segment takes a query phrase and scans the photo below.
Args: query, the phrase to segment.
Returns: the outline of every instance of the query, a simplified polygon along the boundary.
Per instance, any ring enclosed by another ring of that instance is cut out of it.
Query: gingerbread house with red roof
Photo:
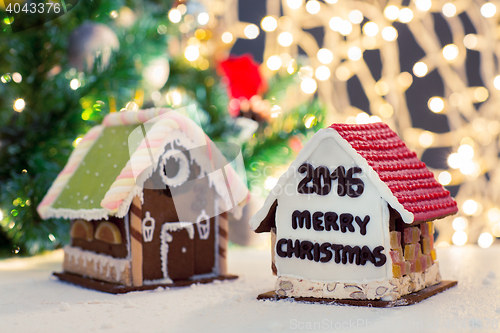
[[[335,124],[316,133],[308,142],[268,196],[261,210],[252,217],[250,225],[257,232],[271,232],[273,242],[273,273],[278,276],[275,289],[278,296],[390,301],[439,283],[441,279],[434,249],[433,220],[457,213],[457,206],[449,192],[440,185],[426,166],[387,125],[380,123],[357,125]]]

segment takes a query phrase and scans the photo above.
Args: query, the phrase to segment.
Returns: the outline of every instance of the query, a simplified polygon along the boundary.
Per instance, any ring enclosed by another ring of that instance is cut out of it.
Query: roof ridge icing
[[[116,126],[133,125],[145,123],[159,116],[167,113],[174,110],[165,108],[152,108],[136,111],[130,111],[116,112],[110,113],[104,117],[102,124],[103,126],[108,127]]]

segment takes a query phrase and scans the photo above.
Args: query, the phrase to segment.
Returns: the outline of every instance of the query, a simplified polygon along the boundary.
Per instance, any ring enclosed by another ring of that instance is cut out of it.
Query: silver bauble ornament
[[[100,54],[102,61],[99,70],[104,70],[109,64],[109,60],[113,50],[117,50],[119,47],[119,41],[114,31],[107,26],[100,23],[86,22],[72,32],[69,38],[68,49],[68,55],[70,64],[75,67],[78,71],[82,71],[86,68],[88,72],[93,69],[95,58]]]

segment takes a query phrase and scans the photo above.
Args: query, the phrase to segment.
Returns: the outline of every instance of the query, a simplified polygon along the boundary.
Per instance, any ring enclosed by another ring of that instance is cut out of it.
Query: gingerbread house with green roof
[[[64,248],[63,274],[56,274],[62,279],[105,291],[118,292],[158,286],[227,277],[226,256],[228,237],[227,213],[238,215],[247,199],[248,191],[244,183],[217,147],[191,119],[169,109],[149,109],[136,112],[111,113],[104,118],[102,125],[95,126],[83,137],[38,207],[41,218],[63,218],[71,220],[71,244]]]

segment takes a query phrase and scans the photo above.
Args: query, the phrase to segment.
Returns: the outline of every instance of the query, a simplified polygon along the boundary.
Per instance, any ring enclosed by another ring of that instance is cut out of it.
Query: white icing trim
[[[104,208],[100,209],[94,208],[96,209],[83,209],[75,210],[64,208],[56,208],[48,207],[44,216],[44,218],[53,218],[76,219],[83,219],[88,221],[93,220],[99,220],[103,219],[108,220],[109,216],[108,212]]]
[[[168,253],[169,247],[168,242],[172,241],[172,237],[168,232],[168,230],[164,229],[165,223],[162,227],[160,235],[160,239],[161,243],[160,246],[161,266],[164,279],[169,279],[168,270]]]
[[[220,275],[219,251],[219,244],[220,240],[219,231],[219,206],[218,201],[216,198],[214,201],[214,221],[215,219],[214,226],[215,231],[214,244],[215,249],[214,252],[215,256],[215,260],[213,270],[213,274]]]
[[[172,284],[173,282],[174,281],[169,278],[163,278],[165,279],[149,280],[143,280],[143,284],[146,285],[166,284]]]
[[[103,254],[100,254],[67,245],[63,249],[69,260],[73,260],[76,264],[81,258],[84,264],[84,268],[88,262],[93,261],[94,265],[93,270],[99,274],[103,274],[103,267],[108,266],[106,278],[110,279],[111,267],[115,267],[116,277],[116,281],[120,281],[121,275],[125,270],[131,263],[131,259],[121,258],[115,258],[111,256]]]
[[[192,222],[165,222],[162,226],[162,233],[164,229],[167,233],[170,232],[174,232],[185,228],[188,233],[190,239],[193,240],[195,232],[194,227]],[[172,237],[170,234],[167,238],[168,242],[172,241]]]
[[[218,275],[217,273],[213,272],[209,273],[201,274],[191,276],[189,279],[190,280],[198,280],[208,278],[217,277]]]
[[[130,219],[129,214],[126,214],[124,218],[125,232],[125,236],[127,248],[127,259],[131,259],[131,249],[130,226]]]
[[[390,226],[389,227],[390,221],[390,213],[388,203],[382,198],[382,226],[384,231],[387,231],[382,233],[384,249],[384,253],[386,257],[386,264],[385,262],[386,270],[386,279],[393,279],[392,264],[392,258],[389,253],[391,249],[390,246],[390,238],[389,234]]]
[[[188,180],[190,174],[190,170],[189,163],[185,154],[180,151],[176,149],[172,149],[165,152],[161,158],[160,167],[160,176],[166,185],[176,187],[181,185]],[[163,171],[167,163],[165,162],[170,158],[175,159],[179,164],[179,170],[176,176],[169,178]]]
[[[280,193],[284,190],[289,178],[293,176],[298,167],[308,159],[322,141],[328,138],[333,138],[339,145],[354,161],[363,171],[380,193],[380,196],[390,204],[392,208],[399,212],[404,222],[409,224],[413,222],[414,218],[413,213],[407,211],[392,193],[388,186],[382,181],[378,175],[362,156],[357,153],[355,149],[332,128],[320,129],[307,143],[306,143],[285,173],[281,176],[276,185],[271,191],[265,201],[262,208],[250,219],[250,225],[253,230],[257,229],[265,218],[274,202]]]
[[[129,211],[130,206],[134,197],[139,196],[141,200],[141,204],[144,204],[144,201],[143,188],[139,186],[135,185],[132,189],[119,207],[118,210],[115,215],[117,217],[122,217],[126,215]],[[108,210],[106,213],[109,214]]]

